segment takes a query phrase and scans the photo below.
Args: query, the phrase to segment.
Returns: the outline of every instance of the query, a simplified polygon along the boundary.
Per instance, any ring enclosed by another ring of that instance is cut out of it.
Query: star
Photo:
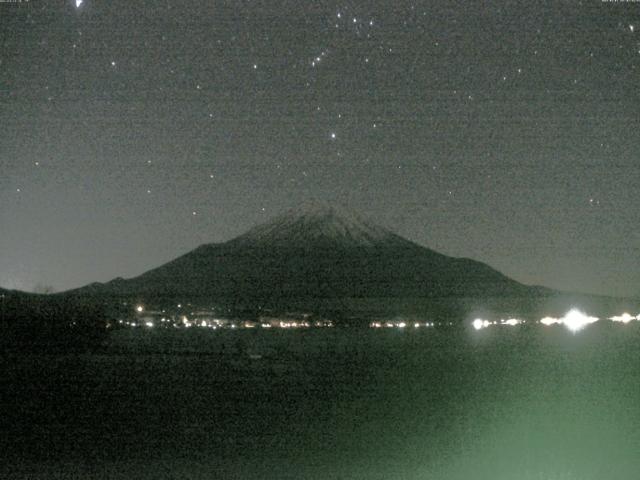
[[[629,30],[633,33],[635,30],[635,28],[633,24],[630,24],[629,26]]]
[[[331,136],[331,139],[336,139],[336,133],[334,132],[332,132],[330,136]]]

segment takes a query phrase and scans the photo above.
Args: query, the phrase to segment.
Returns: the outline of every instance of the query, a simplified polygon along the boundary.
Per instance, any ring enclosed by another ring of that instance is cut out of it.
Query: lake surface
[[[573,335],[562,327],[497,327],[480,331],[449,329],[395,330],[221,331],[121,331],[114,334],[105,353],[72,355],[0,355],[2,410],[0,477],[10,479],[171,479],[537,479],[635,479],[640,469],[640,326],[634,325],[594,325]]]

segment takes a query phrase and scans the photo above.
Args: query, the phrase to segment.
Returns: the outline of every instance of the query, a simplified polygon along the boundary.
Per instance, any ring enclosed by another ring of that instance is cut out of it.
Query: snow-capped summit
[[[364,247],[387,246],[411,243],[384,228],[377,225],[357,214],[341,207],[322,202],[313,201],[304,203],[297,207],[289,210],[266,223],[259,225],[232,241],[235,244],[247,245],[300,247],[327,246]]]

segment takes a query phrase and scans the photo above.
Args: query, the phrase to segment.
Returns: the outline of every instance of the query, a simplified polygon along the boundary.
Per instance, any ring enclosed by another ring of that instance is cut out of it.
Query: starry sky
[[[92,282],[137,275],[204,243],[224,241],[309,198],[337,203],[362,213],[411,240],[450,255],[477,258],[519,281],[569,290],[618,295],[640,295],[640,3],[600,1],[348,1],[24,0],[0,2],[0,286],[32,291],[52,286],[57,292]]]

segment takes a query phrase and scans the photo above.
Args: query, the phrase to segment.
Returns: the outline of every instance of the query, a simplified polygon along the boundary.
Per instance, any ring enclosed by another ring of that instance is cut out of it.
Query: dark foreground
[[[4,355],[0,357],[2,408],[0,447],[0,479],[489,479],[494,480],[635,479],[640,471],[640,325],[594,325],[574,335],[560,328],[503,327],[479,332],[447,330],[397,331],[346,331],[342,330],[193,332],[117,331],[105,353],[62,355]]]

